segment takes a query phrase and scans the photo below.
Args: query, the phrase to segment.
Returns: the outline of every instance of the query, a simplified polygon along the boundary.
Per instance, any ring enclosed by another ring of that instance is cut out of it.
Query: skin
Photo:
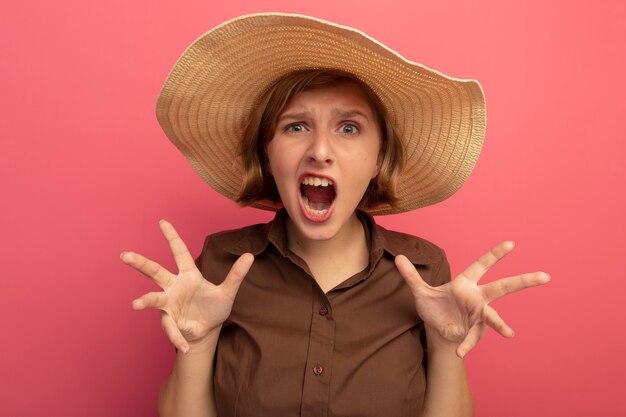
[[[356,217],[355,210],[370,180],[379,171],[380,131],[373,121],[371,109],[365,97],[354,84],[345,83],[328,88],[300,93],[287,105],[274,136],[267,147],[270,168],[288,215],[288,247],[305,260],[320,287],[326,291],[367,266],[367,246],[362,226]],[[133,309],[157,308],[161,310],[161,322],[166,335],[178,350],[172,373],[162,387],[159,402],[160,416],[216,416],[213,388],[213,360],[221,326],[229,315],[239,287],[254,260],[252,254],[244,254],[236,261],[223,283],[217,287],[203,278],[186,246],[171,224],[162,220],[160,228],[169,245],[179,270],[176,274],[135,252],[123,252],[120,257],[123,262],[153,280],[163,291],[146,294],[133,301]],[[503,242],[481,257],[451,282],[439,287],[429,287],[406,257],[399,255],[395,261],[399,272],[407,283],[415,299],[416,313],[424,320],[429,351],[426,398],[422,417],[460,417],[473,415],[473,407],[462,358],[475,347],[487,328],[491,327],[504,337],[513,337],[513,332],[489,305],[491,301],[520,290],[549,282],[549,276],[541,272],[519,275],[479,285],[479,281],[486,272],[513,249],[513,242]],[[331,178],[336,188],[336,197],[329,215],[322,218],[308,217],[301,203],[300,181],[303,174]]]
[[[368,252],[364,231],[355,211],[372,178],[378,174],[380,157],[381,135],[369,102],[355,83],[342,83],[336,86],[301,92],[288,103],[278,121],[276,132],[267,146],[269,165],[283,203],[289,215],[287,226],[289,248],[305,260],[319,285],[325,292],[367,266]],[[330,179],[334,185],[336,196],[329,211],[330,216],[321,218],[308,216],[300,191],[301,180],[304,176]]]
[[[358,223],[355,210],[372,178],[379,172],[380,132],[369,103],[359,88],[354,83],[343,83],[334,87],[301,92],[290,101],[279,118],[275,134],[267,146],[269,165],[283,203],[289,215],[289,223],[300,240],[310,243],[329,241],[350,233],[354,224]],[[332,179],[336,193],[331,217],[321,222],[308,219],[302,207],[300,188],[300,178],[306,176]]]

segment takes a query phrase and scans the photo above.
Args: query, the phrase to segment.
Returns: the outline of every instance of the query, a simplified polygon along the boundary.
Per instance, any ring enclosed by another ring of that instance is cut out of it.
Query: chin
[[[330,240],[337,235],[338,231],[334,228],[326,226],[324,227],[315,226],[313,228],[307,227],[303,230],[299,229],[302,236],[312,241],[326,241]]]
[[[333,205],[330,212],[321,218],[317,218],[311,219],[306,212],[302,210],[302,207],[298,207],[297,217],[291,217],[291,220],[301,238],[311,241],[329,241],[339,235],[346,225],[348,225],[354,213],[354,209],[349,216],[342,215],[342,211]]]

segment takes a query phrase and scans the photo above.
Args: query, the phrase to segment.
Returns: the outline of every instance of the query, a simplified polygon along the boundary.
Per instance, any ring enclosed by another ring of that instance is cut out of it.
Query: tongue
[[[307,197],[310,207],[316,210],[323,210],[328,208],[332,202],[335,196],[335,192],[333,186],[324,187],[320,186],[302,185],[301,188],[302,194]]]

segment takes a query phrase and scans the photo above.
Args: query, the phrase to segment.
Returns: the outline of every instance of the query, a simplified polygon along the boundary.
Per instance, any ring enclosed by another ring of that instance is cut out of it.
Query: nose
[[[312,137],[310,145],[307,151],[307,157],[312,162],[329,164],[334,160],[332,141],[329,133],[322,131],[317,131]]]

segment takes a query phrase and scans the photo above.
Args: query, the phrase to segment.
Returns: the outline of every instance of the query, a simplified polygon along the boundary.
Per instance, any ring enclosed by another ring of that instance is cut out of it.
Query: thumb
[[[229,294],[234,298],[238,290],[240,285],[254,262],[254,256],[249,253],[244,253],[235,262],[224,280],[220,286]]]
[[[395,257],[395,263],[398,270],[405,281],[409,287],[414,296],[417,296],[424,287],[428,287],[428,284],[424,281],[415,267],[404,255],[399,255]]]

